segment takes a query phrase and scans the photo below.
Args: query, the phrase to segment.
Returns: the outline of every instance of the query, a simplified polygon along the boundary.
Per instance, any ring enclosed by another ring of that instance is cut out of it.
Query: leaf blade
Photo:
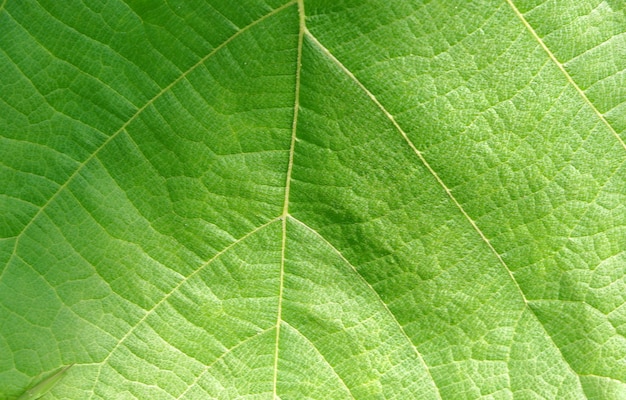
[[[106,9],[94,3],[4,3],[0,19],[0,100],[0,191],[0,352],[12,355],[0,361],[0,394],[17,397],[40,368],[54,369],[62,358],[82,365],[66,388],[76,398],[314,397],[369,398],[620,398],[625,376],[623,238],[626,225],[624,147],[621,141],[621,44],[626,25],[617,2],[453,1],[210,1],[182,0],[165,4],[112,1]]]

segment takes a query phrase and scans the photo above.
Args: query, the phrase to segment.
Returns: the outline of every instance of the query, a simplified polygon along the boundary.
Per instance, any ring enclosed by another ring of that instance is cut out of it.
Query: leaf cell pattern
[[[45,398],[127,399],[268,398],[350,399],[407,398],[457,399],[622,398],[626,394],[625,281],[626,195],[624,92],[626,7],[618,1],[326,1],[119,1],[99,2],[5,1],[0,6],[0,182],[0,355],[0,395],[15,398],[40,381],[41,373],[75,364]]]

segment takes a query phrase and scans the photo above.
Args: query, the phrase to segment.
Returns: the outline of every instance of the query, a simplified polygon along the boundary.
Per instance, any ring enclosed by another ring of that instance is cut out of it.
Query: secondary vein
[[[548,47],[515,5],[512,0],[506,0],[513,11],[533,37],[547,54],[551,60],[563,74],[567,80],[569,84],[573,87],[583,100],[592,110],[602,122],[616,138],[623,148],[626,149],[626,144],[618,134],[611,124],[607,120],[604,116],[595,106],[587,96],[586,94],[578,85],[567,71],[564,66],[556,57],[552,51]]]
[[[117,137],[152,104],[192,72],[225,47],[240,35],[261,22],[294,4],[292,1],[264,15],[236,32],[193,65],[155,95],[142,106],[137,109],[134,114],[113,133],[90,155],[82,162],[78,165],[76,169],[48,200],[44,203],[23,228],[16,236],[11,256],[0,274],[0,280],[15,255],[22,235],[39,217],[44,211],[69,185],[79,174],[88,163],[92,160]]]
[[[322,44],[311,33],[307,31],[309,37],[331,61],[337,65],[346,75],[356,83],[358,87],[362,90],[390,121],[394,127],[401,135],[408,145],[446,193],[452,202],[466,219],[470,224],[507,272],[520,295],[526,308],[533,314],[544,331],[562,357],[571,372],[578,378],[578,374],[573,368],[563,354],[560,348],[548,333],[545,327],[541,322],[530,305],[523,290],[515,278],[512,271],[470,215],[466,211],[456,198],[450,189],[428,162],[421,151],[415,146],[401,126],[397,122],[394,117],[365,85]]]

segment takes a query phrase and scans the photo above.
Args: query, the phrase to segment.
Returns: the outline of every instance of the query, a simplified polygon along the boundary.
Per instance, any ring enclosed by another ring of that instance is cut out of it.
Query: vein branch
[[[379,101],[369,89],[363,85],[357,77],[322,44],[307,29],[307,35],[316,46],[352,80],[362,90],[390,121],[422,163],[431,174],[446,193],[452,202],[474,229],[508,274],[512,281],[525,305],[535,317],[542,328],[555,347],[560,353],[568,368],[574,375],[578,377],[578,375],[573,369],[559,348],[548,333],[530,305],[526,297],[524,292],[515,278],[511,270],[501,256],[496,250],[490,241],[455,197],[450,189],[427,161],[422,152],[415,146],[401,126],[397,122],[394,117]]]
[[[325,356],[324,356],[320,350],[311,339],[310,339],[298,329],[286,321],[282,321],[283,324],[294,332],[306,342],[329,368],[337,379],[341,383],[347,394],[349,394],[352,399],[356,400],[350,389],[347,385],[343,378],[339,375],[335,369]]]
[[[356,268],[336,247],[317,231],[305,223],[292,216],[290,218],[295,222],[299,224],[319,238],[347,265],[348,265],[353,272],[362,283],[375,295],[387,314],[388,314],[398,327],[403,336],[408,342],[412,349],[430,377],[438,397],[441,400],[441,395],[428,366],[412,341],[401,324],[382,299],[379,294],[365,278],[360,274]]]
[[[182,399],[190,390],[196,386],[203,376],[205,376],[214,365],[239,348],[240,348],[247,343],[265,334],[274,328],[273,326],[271,327],[259,332],[252,336],[246,338],[230,348],[226,349],[223,353],[211,362],[206,365],[203,370],[187,387],[178,397],[178,399]]]
[[[518,17],[525,27],[546,53],[552,61],[558,68],[566,78],[569,84],[573,87],[583,100],[592,110],[600,120],[615,137],[623,148],[626,149],[626,144],[613,127],[591,101],[585,93],[574,80],[561,62],[556,57],[553,53],[519,10],[514,3],[513,0],[505,0],[509,5],[517,17]]]
[[[181,288],[183,284],[187,282],[210,265],[216,260],[234,247],[259,231],[277,221],[278,219],[276,218],[254,229],[230,244],[223,249],[208,260],[202,265],[184,278],[177,284],[146,312],[142,318],[138,320],[120,340],[117,343],[99,365],[100,365],[97,376],[94,381],[92,396],[94,395],[96,386],[101,374],[102,368],[108,361],[115,352],[132,334],[151,315],[177,291]]]
[[[370,90],[366,88],[350,70],[346,67],[319,42],[313,35],[309,33],[311,40],[320,48],[322,52],[334,62],[344,73],[350,77],[381,111],[401,135],[411,149],[445,192],[449,198],[471,225],[498,260],[505,268],[520,293],[524,303],[528,302],[521,288],[517,282],[508,266],[476,223],[466,211],[453,194],[451,190],[427,161],[422,152],[417,148],[397,122],[394,117],[379,101]]]
[[[17,234],[12,253],[15,254],[22,234],[32,225],[45,210],[59,195],[79,174],[88,163],[92,160],[117,137],[151,105],[200,66],[239,36],[250,29],[273,15],[294,4],[294,0],[272,11],[239,30],[219,45],[184,72],[176,79],[162,89],[142,106],[136,110],[134,114],[113,133],[88,157],[78,165],[76,169],[68,178],[44,204],[39,209],[19,233]],[[2,3],[3,7],[7,0]]]

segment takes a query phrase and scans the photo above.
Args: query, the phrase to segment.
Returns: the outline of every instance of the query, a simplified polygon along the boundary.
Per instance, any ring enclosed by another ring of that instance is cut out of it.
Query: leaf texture
[[[465,1],[301,0],[39,1],[4,1],[0,11],[0,397],[16,399],[52,371],[75,364],[43,398],[114,399],[626,399],[626,4],[610,0],[491,0]]]

